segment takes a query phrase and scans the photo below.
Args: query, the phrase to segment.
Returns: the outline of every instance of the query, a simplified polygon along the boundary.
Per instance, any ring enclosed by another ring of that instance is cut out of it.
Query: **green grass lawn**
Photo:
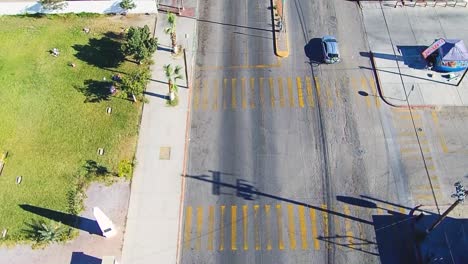
[[[141,105],[136,105],[129,101],[108,96],[108,82],[115,71],[126,73],[139,66],[124,60],[118,51],[118,36],[124,26],[121,22],[105,17],[80,17],[76,16],[39,18],[27,17],[0,17],[0,152],[9,151],[9,156],[0,179],[0,233],[3,228],[9,229],[7,239],[0,239],[0,244],[23,240],[24,236],[21,230],[25,228],[24,222],[34,218],[41,218],[35,214],[24,210],[19,206],[25,204],[63,212],[67,211],[66,193],[73,187],[73,175],[86,160],[93,160],[113,171],[117,170],[118,162],[123,159],[132,160],[134,155]],[[57,47],[61,54],[54,58],[48,51]],[[105,153],[102,157],[96,154],[99,147],[105,148]],[[16,176],[22,176],[22,183],[16,186],[15,181]],[[106,109],[109,105],[113,110],[111,115],[106,115]],[[90,28],[90,34],[83,31],[84,27]],[[73,62],[77,67],[68,66]]]

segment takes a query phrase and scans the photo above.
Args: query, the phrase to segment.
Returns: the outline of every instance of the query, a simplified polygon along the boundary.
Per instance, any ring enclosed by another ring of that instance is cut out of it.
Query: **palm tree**
[[[176,16],[172,13],[168,13],[167,17],[169,25],[170,26],[164,29],[164,30],[166,34],[170,34],[171,38],[172,45],[173,51],[174,53],[178,53],[178,50],[176,42]]]
[[[173,101],[178,91],[177,80],[181,80],[183,79],[183,75],[181,73],[182,67],[178,65],[174,67],[170,64],[167,64],[163,66],[164,68],[165,74],[168,81],[169,93],[170,97],[170,101]]]

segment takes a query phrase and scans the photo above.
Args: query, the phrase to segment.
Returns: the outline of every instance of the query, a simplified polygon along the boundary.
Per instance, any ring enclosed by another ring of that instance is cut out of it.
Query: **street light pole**
[[[456,193],[451,196],[458,199],[446,210],[430,228],[426,230],[426,234],[428,234],[436,228],[447,216],[459,203],[463,203],[468,192],[465,188],[460,182],[455,182]]]

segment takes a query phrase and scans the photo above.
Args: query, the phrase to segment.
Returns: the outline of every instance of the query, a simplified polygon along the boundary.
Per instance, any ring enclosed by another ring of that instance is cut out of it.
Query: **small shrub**
[[[127,11],[135,8],[136,6],[136,4],[132,1],[134,0],[122,0],[119,5],[123,10]]]
[[[39,0],[39,2],[45,10],[61,10],[67,7],[68,3],[62,0]]]
[[[38,244],[46,244],[63,241],[67,235],[68,229],[61,224],[62,223],[46,222],[43,220],[37,220],[33,219],[30,223],[26,223],[29,229],[23,230],[28,238],[34,241]]]
[[[118,176],[120,177],[124,177],[128,178],[131,177],[133,170],[133,163],[127,160],[121,160],[118,165]]]

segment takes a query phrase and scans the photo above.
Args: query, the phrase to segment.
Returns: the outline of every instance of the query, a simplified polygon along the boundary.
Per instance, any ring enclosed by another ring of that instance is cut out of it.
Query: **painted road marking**
[[[271,77],[270,76],[269,81],[270,95],[271,107],[274,108],[275,106],[275,98],[274,87],[273,78]]]
[[[198,110],[199,105],[199,101],[200,85],[200,81],[198,78],[196,81],[195,79],[194,92],[194,110]]]
[[[285,106],[285,101],[283,87],[283,81],[281,77],[279,77],[278,80],[278,86],[279,96],[280,106],[283,107]]]
[[[241,78],[241,97],[242,109],[244,109],[244,111],[247,107],[246,89],[246,78]]]
[[[228,95],[227,78],[224,78],[223,81],[223,109],[226,110],[227,108],[227,104],[226,99]]]
[[[243,248],[244,250],[248,250],[248,207],[247,205],[243,205],[242,210],[243,208],[243,241],[244,243]]]
[[[335,85],[336,86],[334,86],[337,99],[340,100],[341,100],[341,95],[340,88],[338,85],[337,87],[335,82]]]
[[[255,205],[253,206],[254,212],[254,228],[255,246],[255,250],[257,251],[261,249],[260,238],[260,226],[259,209],[259,205]]]
[[[309,77],[306,77],[306,81],[307,97],[307,101],[309,105],[309,107],[314,107],[314,99],[313,94],[311,81]]]
[[[290,77],[287,78],[287,83],[289,99],[290,107],[294,107],[295,106],[294,101],[295,101],[293,95],[293,89],[292,78]]]
[[[374,93],[375,104],[378,109],[380,106],[380,98],[379,98],[375,83],[374,78],[372,77],[370,77],[370,85],[373,95]]]
[[[307,231],[306,224],[305,207],[301,205],[298,208],[300,228],[301,240],[302,249],[306,250],[307,248],[308,250]]]
[[[213,100],[214,100],[212,108],[214,109],[212,110],[218,110],[218,105],[219,89],[219,84],[217,79],[216,79],[214,80],[213,81],[214,96]]]
[[[362,91],[368,92],[366,91],[367,85],[367,81],[365,77],[363,75],[361,78],[361,88],[364,90]],[[371,106],[371,102],[369,96],[374,96],[376,95],[368,95],[368,96],[364,96],[365,98],[367,107],[370,108]]]
[[[448,153],[448,148],[444,137],[442,133],[440,128],[439,119],[436,111],[432,110],[431,113],[435,126],[436,130],[440,143],[442,149],[444,153]]]
[[[225,206],[220,206],[220,245],[219,250],[222,251],[224,250],[224,241],[225,235],[224,220],[225,210]]]
[[[236,98],[236,78],[232,78],[234,79],[231,79],[231,90],[232,94],[231,103],[233,109],[236,109],[237,105]]]
[[[271,230],[270,219],[271,214],[270,211],[270,205],[265,205],[265,211],[266,219],[265,217],[266,227],[267,247],[268,252],[269,251],[272,250]]]
[[[208,222],[209,220],[208,232],[209,236],[208,237],[208,244],[207,249],[211,251],[214,249],[214,226],[215,214],[215,210],[214,206],[209,206],[209,213]]]
[[[320,248],[319,240],[318,239],[317,224],[316,213],[315,209],[312,208],[311,207],[309,212],[310,214],[310,219],[311,227],[315,250],[319,250]]]
[[[265,78],[261,77],[259,79],[259,90],[260,102],[263,109],[264,105],[264,101],[265,102],[264,98],[264,94],[263,83],[264,79]]]
[[[323,225],[324,237],[329,237],[328,222],[328,218],[327,205],[323,204],[321,206],[322,210],[323,209],[322,213],[323,221]],[[327,245],[326,243],[328,249],[330,246],[328,242]]]
[[[231,248],[234,252],[235,251],[237,250],[237,241],[236,237],[237,233],[237,225],[236,227],[237,221],[237,206],[233,205],[232,207],[231,205]]]
[[[297,77],[296,80],[297,84],[298,98],[298,103],[301,108],[305,107],[304,106],[303,92],[302,87],[302,82],[301,77]]]
[[[250,108],[253,109],[255,108],[255,78],[250,78],[250,97],[249,95],[250,101]]]
[[[328,107],[331,107],[329,108],[333,107],[333,103],[331,93],[330,88],[327,84],[326,87],[325,91],[326,89],[327,101]]]
[[[284,246],[283,236],[282,227],[282,216],[281,205],[279,204],[276,205],[277,215],[277,225],[278,243],[278,247],[280,250],[284,250],[285,247]]]
[[[316,100],[320,100],[321,96],[321,90],[319,81],[317,77],[314,77],[314,80],[317,93],[318,99]]]
[[[288,204],[287,206],[288,216],[288,227],[289,225],[288,231],[290,243],[290,248],[293,250],[297,249],[296,248],[296,239],[295,234],[296,234],[295,230],[294,215],[294,208],[292,204]]]
[[[344,237],[341,233],[340,223],[339,218],[335,215],[332,216],[334,225],[334,229],[336,236],[336,240],[337,244],[343,244],[346,242],[341,238]],[[337,211],[337,208],[334,208],[331,210],[336,211]]]
[[[345,232],[348,239],[349,246],[352,248],[354,248],[353,237],[353,233],[351,230],[351,223],[349,218],[346,218],[344,219],[345,223]],[[351,216],[351,213],[348,205],[344,205],[344,212],[347,216]]]
[[[196,250],[200,250],[201,248],[202,227],[203,219],[203,208],[201,207],[197,207],[197,238],[195,248]]]
[[[208,85],[206,80],[204,80],[202,84],[202,108],[203,110],[207,110],[208,108],[208,96],[209,90]]]
[[[190,206],[188,206],[186,211],[185,218],[185,230],[184,234],[185,248],[188,249],[191,247],[191,233],[192,215],[192,207]]]

